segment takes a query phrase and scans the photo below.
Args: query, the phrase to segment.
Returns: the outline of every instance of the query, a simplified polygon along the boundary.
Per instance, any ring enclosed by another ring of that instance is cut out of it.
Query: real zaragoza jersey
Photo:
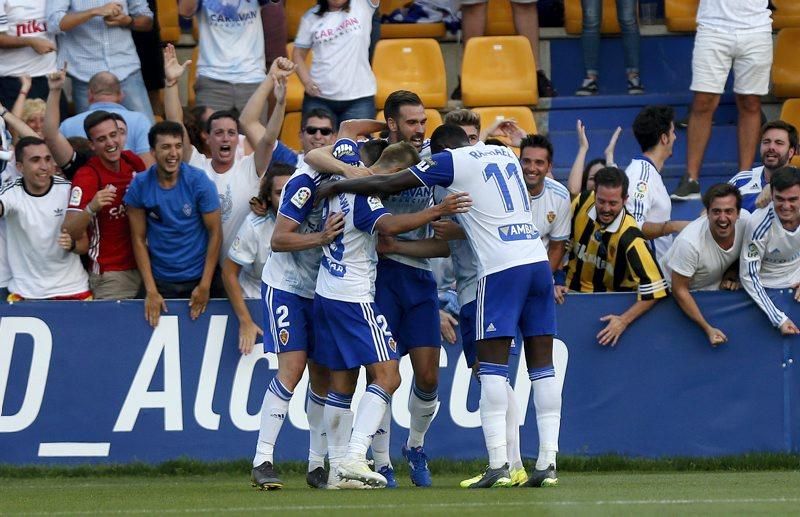
[[[777,308],[763,288],[785,288],[792,287],[800,281],[800,227],[791,232],[783,227],[772,204],[766,207],[755,211],[748,221],[741,250],[740,261],[740,282],[751,297],[768,317],[774,326],[779,327],[788,317]]]
[[[741,207],[752,214],[756,209],[756,201],[764,186],[768,184],[764,172],[764,166],[760,166],[751,170],[741,171],[730,179],[728,183],[733,185],[739,190],[742,197]]]
[[[479,143],[474,146],[460,148],[439,153],[411,168],[411,172],[426,186],[441,185],[451,193],[468,192],[474,202],[469,212],[459,215],[471,246],[477,257],[480,277],[521,265],[548,260],[546,251],[532,220],[529,196],[522,176],[520,164],[512,152],[503,146],[495,146]]]
[[[645,222],[652,223],[662,223],[670,220],[672,206],[669,194],[664,184],[660,173],[652,162],[645,155],[638,155],[632,160],[625,172],[629,179],[628,197],[626,207],[628,211],[634,218],[640,230]],[[657,261],[666,253],[674,240],[672,234],[659,237],[651,241]]]
[[[272,252],[267,260],[262,273],[262,281],[273,288],[293,293],[305,298],[313,299],[317,275],[322,254],[318,247],[306,250],[294,252]],[[306,164],[294,172],[285,186],[281,195],[278,213],[301,225],[298,230],[302,234],[322,231],[322,206],[314,207],[315,192],[320,182],[320,174]]]

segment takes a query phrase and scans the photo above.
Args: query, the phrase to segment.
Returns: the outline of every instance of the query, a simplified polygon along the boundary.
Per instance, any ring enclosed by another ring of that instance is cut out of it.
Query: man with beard
[[[798,140],[798,132],[794,126],[781,120],[767,122],[762,128],[761,133],[760,153],[762,165],[751,170],[740,172],[730,179],[729,183],[735,186],[742,195],[742,208],[752,213],[756,210],[756,201],[763,188],[770,184],[771,178],[774,172],[787,164],[797,152]]]
[[[665,254],[672,243],[672,234],[679,232],[687,225],[689,221],[670,221],[672,204],[660,173],[667,159],[672,156],[675,141],[674,110],[668,106],[646,106],[636,117],[633,124],[633,131],[643,153],[635,157],[625,171],[629,182],[629,190],[627,197],[626,208],[636,221],[646,239],[651,240],[655,251],[655,255],[658,259]]]
[[[766,292],[765,288],[783,289],[790,288],[795,289],[794,297],[795,301],[800,301],[800,212],[800,171],[791,165],[776,170],[771,179],[772,202],[769,206],[755,211],[748,222],[740,256],[740,277],[743,286],[754,301],[765,313],[772,324],[784,335],[798,335],[800,331],[795,323],[783,312],[777,308]]]
[[[621,315],[610,314],[602,317],[601,321],[607,322],[607,326],[597,334],[598,344],[615,346],[625,329],[643,314],[652,308],[656,301],[668,295],[667,284],[642,232],[626,209],[628,178],[619,168],[605,167],[595,175],[595,191],[586,191],[573,201],[572,236],[566,283],[570,290],[584,293],[605,292],[637,292],[637,301]]]
[[[710,187],[703,197],[706,214],[692,222],[682,231],[660,263],[666,279],[670,283],[676,301],[686,315],[699,326],[708,337],[710,345],[715,347],[728,341],[723,331],[710,325],[701,312],[690,291],[699,290],[737,289],[739,283],[726,277],[726,273],[738,259],[744,238],[745,228],[749,215],[746,211],[740,218],[742,197],[738,190],[730,184],[720,183]]]

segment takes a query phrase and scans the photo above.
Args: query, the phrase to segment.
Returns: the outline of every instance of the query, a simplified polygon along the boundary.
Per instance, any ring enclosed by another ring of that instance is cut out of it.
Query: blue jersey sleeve
[[[381,216],[390,214],[383,205],[379,198],[372,196],[355,195],[353,214],[353,221],[354,225],[357,229],[370,234],[374,232],[374,228],[377,221]]]
[[[434,155],[430,158],[423,159],[420,163],[410,168],[410,171],[421,181],[427,186],[431,186],[438,185],[446,188],[452,184],[454,176],[454,170],[452,154],[446,151]]]
[[[204,172],[197,170],[194,183],[194,194],[199,211],[204,214],[213,212],[220,209],[220,205],[219,196],[216,185],[206,176]]]
[[[358,145],[354,140],[347,138],[337,139],[334,145],[333,152],[333,156],[340,161],[352,166],[357,166],[361,163],[360,154],[360,149]]]
[[[274,163],[279,162],[288,164],[296,167],[298,160],[298,154],[280,141],[277,141],[272,155],[271,162]]]
[[[282,201],[279,209],[279,213],[299,224],[303,223],[313,208],[314,204],[314,195],[316,191],[316,185],[311,177],[305,174],[301,174],[294,177],[289,180],[284,187]]]

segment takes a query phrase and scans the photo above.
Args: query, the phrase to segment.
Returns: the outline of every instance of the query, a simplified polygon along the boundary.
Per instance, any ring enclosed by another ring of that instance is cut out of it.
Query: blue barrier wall
[[[236,350],[237,322],[226,301],[213,301],[201,319],[190,321],[186,301],[169,302],[169,312],[155,331],[146,324],[140,301],[122,302],[29,302],[0,306],[0,463],[161,461],[182,456],[208,460],[250,457],[255,444],[261,398],[278,362],[258,351],[243,358]],[[800,378],[793,360],[799,338],[782,338],[743,293],[699,293],[696,298],[711,322],[729,335],[729,343],[715,350],[707,346],[705,336],[681,313],[672,300],[663,301],[626,331],[616,348],[599,347],[594,336],[602,328],[601,315],[621,312],[633,302],[632,294],[572,295],[559,310],[558,374],[562,375],[568,347],[560,452],[570,454],[621,453],[640,456],[733,454],[754,451],[797,451],[800,438]],[[440,407],[425,447],[431,457],[473,458],[485,456],[477,409],[478,392],[457,346],[445,346],[441,364]],[[306,458],[305,383],[300,383],[276,451],[276,461]],[[523,364],[512,367],[518,402],[527,412],[522,438],[523,455],[535,457],[538,446],[534,412]],[[406,375],[394,399],[392,451],[397,455],[409,422],[406,404],[410,375]],[[800,322],[800,307],[787,292],[772,292],[776,302]],[[408,374],[411,366],[404,361],[401,367]],[[261,314],[253,301],[252,314]]]

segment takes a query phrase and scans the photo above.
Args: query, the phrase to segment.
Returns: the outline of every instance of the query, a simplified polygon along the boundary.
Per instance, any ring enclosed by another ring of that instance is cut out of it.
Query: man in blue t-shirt
[[[157,326],[162,308],[166,309],[164,298],[190,298],[190,315],[194,319],[204,312],[210,295],[222,238],[219,200],[216,187],[203,171],[181,162],[183,143],[183,127],[175,122],[161,122],[151,128],[148,139],[156,164],[145,172],[135,175],[123,200],[130,220],[133,248],[138,268],[142,277],[146,319],[153,326]]]

